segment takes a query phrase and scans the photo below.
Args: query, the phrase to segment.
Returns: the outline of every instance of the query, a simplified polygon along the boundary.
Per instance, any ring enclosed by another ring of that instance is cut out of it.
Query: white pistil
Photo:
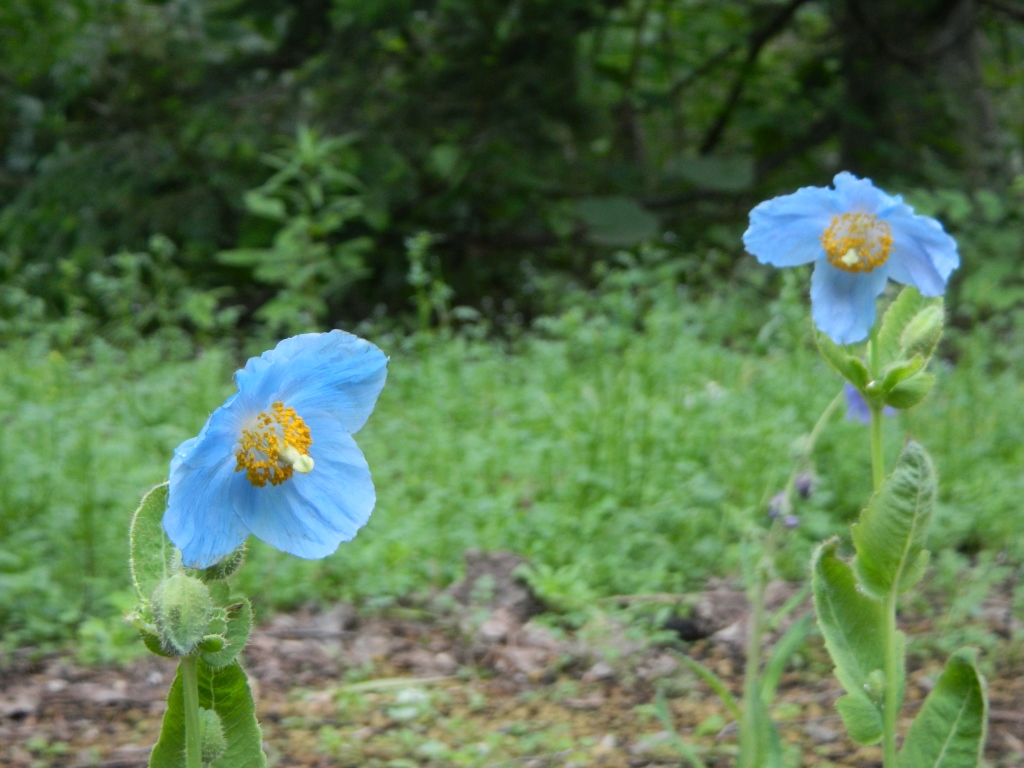
[[[307,454],[300,453],[297,449],[290,445],[286,445],[280,450],[279,457],[279,463],[285,464],[291,466],[295,472],[302,474],[306,474],[312,471],[314,467],[314,460]]]
[[[840,259],[844,264],[850,267],[857,265],[861,260],[856,248],[850,248]]]

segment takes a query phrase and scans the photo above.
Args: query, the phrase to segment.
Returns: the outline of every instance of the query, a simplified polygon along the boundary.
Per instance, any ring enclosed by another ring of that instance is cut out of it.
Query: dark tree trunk
[[[984,43],[978,23],[975,0],[836,0],[837,29],[842,36],[843,70],[846,92],[841,132],[843,164],[853,171],[882,178],[900,176],[913,180],[946,183],[963,178],[973,186],[996,183],[1002,173],[1003,147],[990,98],[982,80],[978,48]]]

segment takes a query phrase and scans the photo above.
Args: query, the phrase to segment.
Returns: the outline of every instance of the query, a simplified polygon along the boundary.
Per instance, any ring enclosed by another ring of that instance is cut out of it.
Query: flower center
[[[243,429],[235,454],[237,461],[236,471],[245,470],[247,478],[253,486],[264,487],[268,481],[274,487],[291,478],[296,471],[302,474],[312,471],[314,463],[308,452],[312,440],[309,428],[293,408],[284,406],[283,402],[275,402],[268,411],[260,412],[251,429]]]
[[[859,213],[846,213],[832,217],[830,224],[821,236],[821,241],[831,265],[848,272],[869,272],[886,262],[890,255],[893,242],[890,225],[873,214]]]

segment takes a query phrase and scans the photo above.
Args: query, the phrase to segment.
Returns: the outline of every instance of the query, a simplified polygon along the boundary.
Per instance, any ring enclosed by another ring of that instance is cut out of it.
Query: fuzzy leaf
[[[224,636],[226,643],[223,649],[215,652],[207,652],[202,654],[201,659],[212,667],[219,668],[227,665],[234,661],[247,643],[252,627],[252,614],[251,607],[247,599],[242,598],[240,602],[226,607],[227,619],[220,634]],[[211,628],[222,622],[216,620],[211,624]]]
[[[815,339],[821,355],[830,366],[846,380],[858,389],[863,391],[870,379],[869,373],[863,361],[836,344],[825,334],[815,331]]]
[[[900,768],[976,768],[981,762],[987,727],[987,696],[985,680],[977,670],[975,649],[964,648],[953,654],[909,730],[900,757]]]
[[[256,719],[254,702],[245,674],[237,662],[220,669],[214,669],[198,660],[199,707],[212,710],[219,716],[226,743],[226,750],[223,755],[209,764],[209,768],[262,768],[267,764],[262,749],[262,734]],[[160,737],[150,756],[149,768],[185,768],[185,733],[182,677],[179,669],[168,696],[168,707],[164,715]]]
[[[837,706],[852,738],[863,744],[876,743],[882,736],[882,709],[869,698],[865,688],[872,673],[885,668],[885,615],[883,603],[858,590],[852,569],[835,554],[839,539],[831,539],[817,549],[812,560],[812,584],[818,621],[828,651],[835,666],[835,675],[849,695],[840,700],[847,703]]]
[[[924,359],[919,355],[907,360],[900,360],[890,365],[883,371],[881,384],[881,388],[883,392],[891,391],[897,384],[909,378],[919,372],[924,366]]]
[[[162,519],[167,506],[168,484],[164,483],[153,488],[145,495],[133,516],[130,528],[130,566],[132,579],[141,601],[148,602],[157,586],[167,578],[181,569],[180,556],[165,534],[162,525]]]
[[[914,286],[906,286],[885,313],[882,319],[877,339],[881,365],[886,366],[900,359],[904,353],[902,342],[904,332],[920,312],[928,307],[942,306],[942,299],[925,299]]]
[[[863,589],[873,597],[884,598],[894,589],[904,592],[919,580],[923,571],[924,543],[934,510],[936,487],[936,479],[932,461],[923,447],[915,441],[908,441],[895,469],[872,499],[852,529],[852,537],[857,553],[854,563],[854,570]]]
[[[925,372],[920,372],[895,384],[893,388],[885,394],[884,404],[900,409],[906,409],[918,404],[925,399],[930,392],[935,382],[935,375]]]

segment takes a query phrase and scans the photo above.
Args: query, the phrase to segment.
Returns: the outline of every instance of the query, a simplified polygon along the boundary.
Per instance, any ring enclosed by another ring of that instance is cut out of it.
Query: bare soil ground
[[[245,654],[270,765],[402,768],[417,766],[529,767],[598,766],[613,768],[690,764],[678,752],[674,731],[696,748],[707,765],[732,766],[736,752],[735,725],[709,688],[678,662],[674,652],[646,641],[614,618],[597,619],[576,634],[550,629],[536,619],[523,621],[531,607],[506,595],[504,601],[439,614],[403,607],[360,617],[350,606],[280,615],[254,632]],[[78,667],[66,656],[21,651],[0,670],[0,766],[94,766],[126,768],[145,767],[149,749],[156,739],[174,666],[169,660],[146,656],[119,667]],[[849,742],[832,706],[840,693],[819,640],[812,637],[792,670],[784,674],[773,713],[796,765],[879,766],[880,749]],[[994,767],[1024,765],[1024,679],[1005,653],[989,680],[992,714],[986,757]],[[736,643],[743,612],[728,613],[718,624],[734,619],[708,638],[689,644],[687,652],[717,672],[738,695],[743,662]],[[908,683],[905,730],[942,666],[939,660],[913,663]],[[729,602],[723,587],[707,592],[709,606]],[[657,703],[660,690],[667,705],[659,717]]]

